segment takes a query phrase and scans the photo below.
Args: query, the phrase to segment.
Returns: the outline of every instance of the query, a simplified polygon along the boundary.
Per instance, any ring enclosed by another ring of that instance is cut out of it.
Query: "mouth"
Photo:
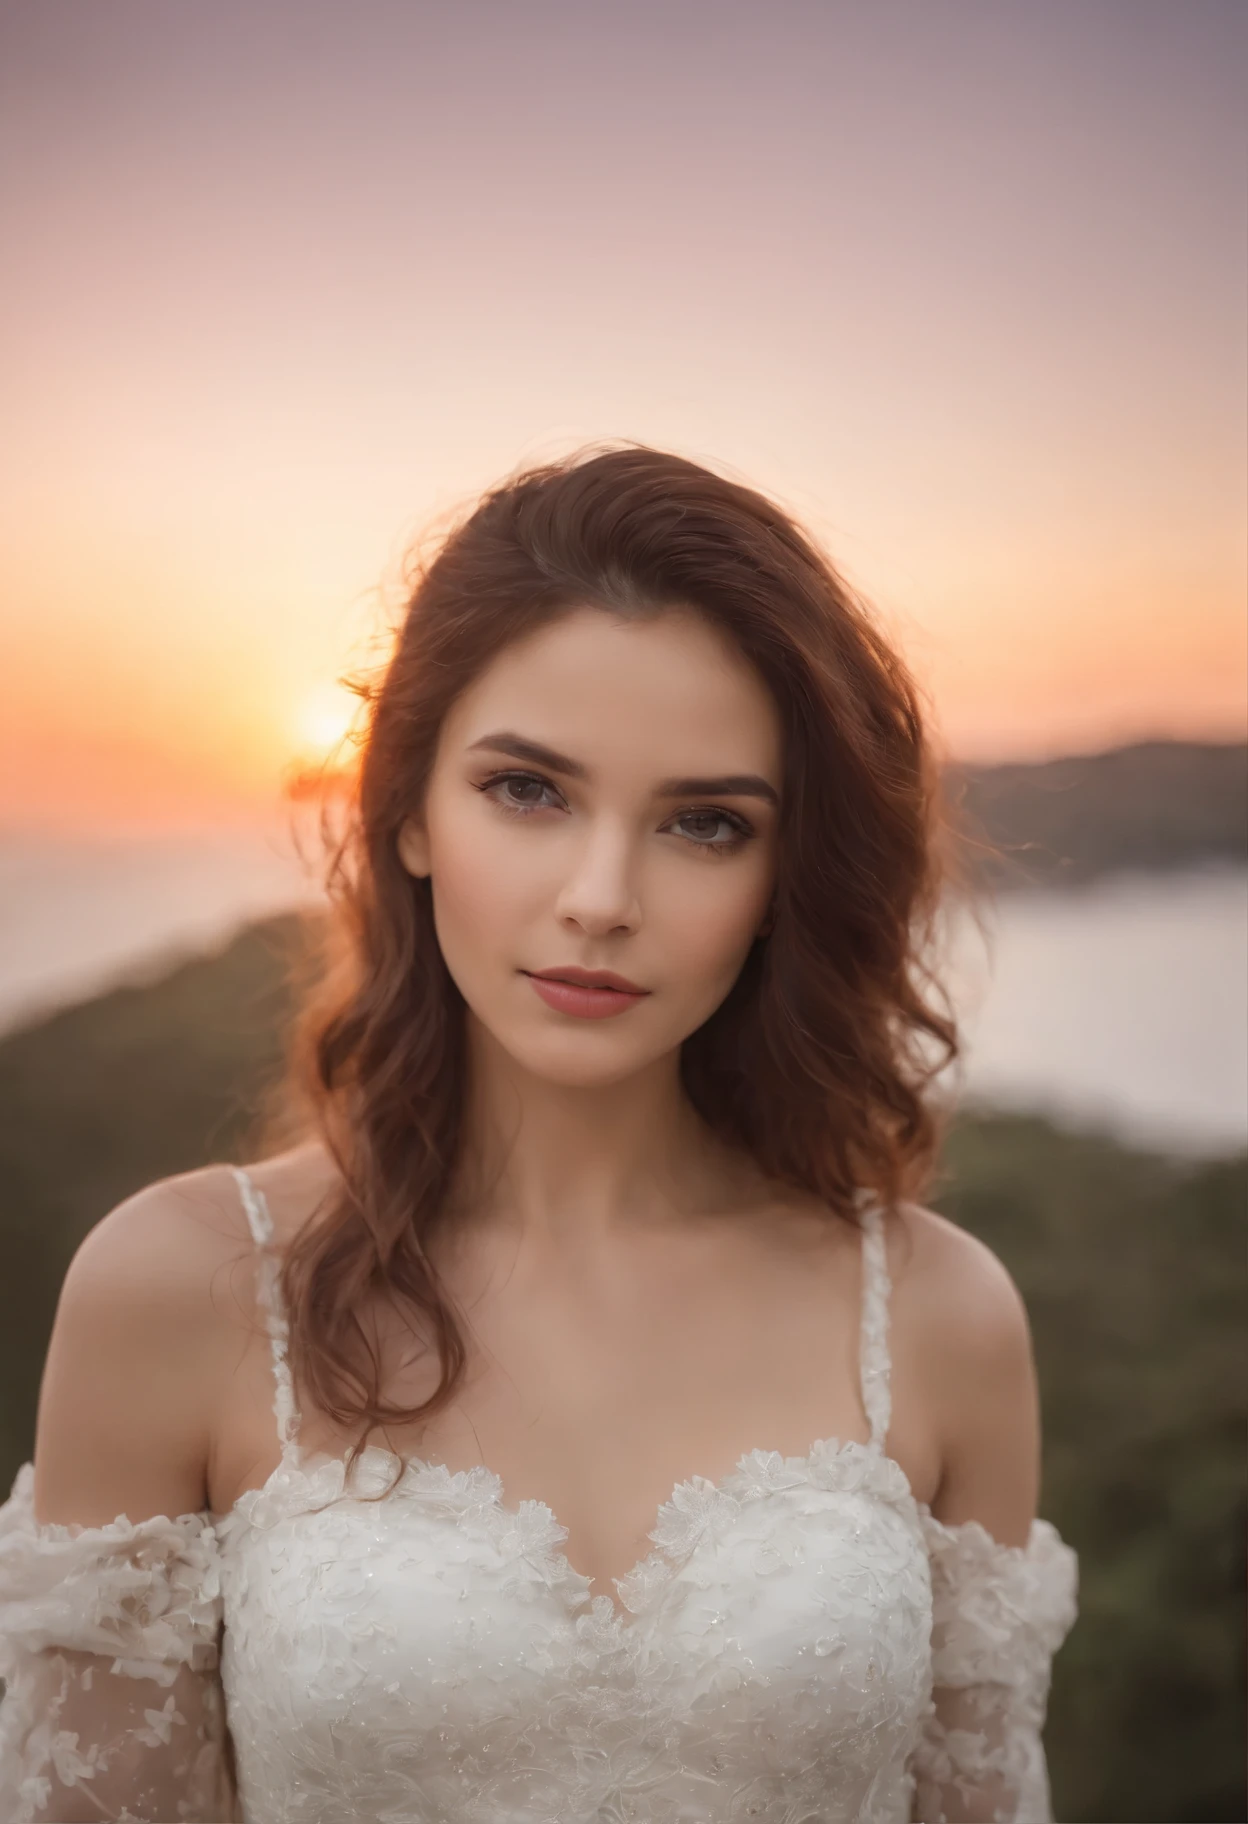
[[[535,979],[566,982],[580,987],[608,989],[628,994],[641,995],[649,991],[613,972],[602,970],[586,970],[573,966],[567,966],[532,972],[524,971]]]
[[[610,971],[590,971],[569,967],[536,972],[521,971],[532,983],[535,991],[544,1002],[554,1010],[580,1018],[604,1018],[623,1013],[646,997],[649,992]]]

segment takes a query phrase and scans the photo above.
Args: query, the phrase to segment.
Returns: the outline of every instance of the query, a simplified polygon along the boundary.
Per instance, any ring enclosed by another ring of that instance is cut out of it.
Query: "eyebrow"
[[[776,791],[766,779],[756,774],[735,774],[715,777],[686,777],[665,779],[658,784],[655,795],[661,797],[731,796],[757,798],[778,809],[780,800]],[[543,767],[549,771],[582,781],[589,777],[589,770],[583,764],[512,731],[495,731],[472,743],[468,752],[486,749]]]

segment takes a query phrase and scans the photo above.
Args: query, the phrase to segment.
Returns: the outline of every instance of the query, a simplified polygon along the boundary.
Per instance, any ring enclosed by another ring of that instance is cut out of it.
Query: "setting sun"
[[[295,731],[303,756],[319,760],[328,757],[345,739],[351,730],[358,707],[358,700],[339,684],[322,686],[309,694],[299,707],[295,721]]]

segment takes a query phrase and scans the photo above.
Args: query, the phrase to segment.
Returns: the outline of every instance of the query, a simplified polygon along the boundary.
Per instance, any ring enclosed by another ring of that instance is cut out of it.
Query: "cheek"
[[[486,964],[513,950],[518,929],[531,920],[540,891],[522,844],[507,841],[508,831],[491,828],[482,818],[470,816],[431,817],[430,836],[436,929],[441,947],[453,975],[472,971],[474,959]]]
[[[736,872],[730,863],[696,861],[671,874],[654,908],[654,924],[661,927],[665,962],[691,983],[704,983],[709,992],[725,991],[737,974],[762,921],[770,891],[770,877],[764,865]]]
[[[505,864],[505,845],[474,839],[474,831],[452,825],[432,837],[432,876],[434,880],[434,904],[438,910],[438,933],[444,944],[455,939],[488,939],[495,928],[504,928],[514,903],[522,894],[522,871]]]

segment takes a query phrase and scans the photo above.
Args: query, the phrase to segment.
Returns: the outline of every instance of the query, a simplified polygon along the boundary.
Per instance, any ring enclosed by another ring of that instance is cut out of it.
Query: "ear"
[[[427,878],[431,872],[428,849],[429,845],[425,832],[413,818],[407,818],[401,826],[396,843],[397,852],[405,869],[416,878]]]

